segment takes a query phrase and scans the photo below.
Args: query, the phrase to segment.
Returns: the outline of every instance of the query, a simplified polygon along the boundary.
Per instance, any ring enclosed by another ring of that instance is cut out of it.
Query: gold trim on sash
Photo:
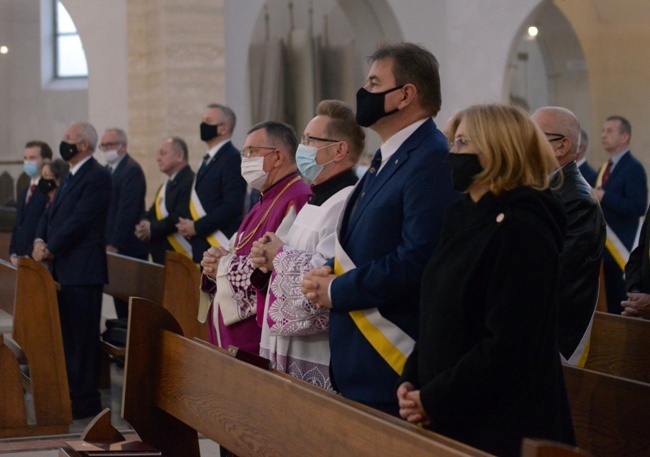
[[[398,375],[402,375],[407,358],[414,349],[415,341],[397,325],[382,316],[377,308],[365,310],[356,310],[348,313],[361,333],[378,353]],[[343,249],[337,236],[335,245],[334,274],[340,275],[357,267]]]
[[[608,225],[606,228],[607,237],[606,235],[606,248],[610,253],[616,262],[621,271],[625,271],[625,266],[629,258],[630,253],[611,228]]]
[[[192,248],[188,241],[177,232],[175,232],[166,236],[167,240],[176,252],[180,253],[192,259]],[[156,216],[158,220],[162,220],[169,215],[164,199],[164,195],[166,190],[167,182],[160,188],[155,200],[155,206]]]
[[[190,204],[190,212],[193,220],[196,221],[207,214],[202,205],[195,189],[196,183],[196,176],[192,186]],[[228,245],[228,238],[219,229],[206,237],[206,239],[210,245],[216,247]]]

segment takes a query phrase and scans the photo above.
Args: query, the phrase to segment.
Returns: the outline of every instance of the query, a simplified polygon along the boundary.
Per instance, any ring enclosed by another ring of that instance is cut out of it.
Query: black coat
[[[544,438],[573,443],[574,439],[569,407],[563,380],[557,342],[557,301],[558,259],[566,222],[561,204],[551,194],[522,187],[504,193],[497,199],[489,192],[476,204],[467,197],[452,206],[447,214],[440,244],[427,266],[422,279],[420,337],[406,365],[402,380],[412,382],[421,392],[421,401],[430,418],[432,430],[497,455],[519,455],[522,437]]]
[[[49,197],[36,188],[33,193],[29,201],[25,206],[26,197],[30,186],[22,190],[18,196],[16,218],[13,229],[10,247],[10,253],[20,256],[26,255],[31,256],[33,249],[33,243],[39,226],[39,222],[49,201]]]
[[[188,164],[179,171],[173,179],[168,181],[165,191],[164,201],[169,215],[159,221],[156,215],[156,206],[155,201],[143,218],[150,222],[151,239],[149,245],[149,250],[152,256],[152,260],[157,263],[164,264],[165,260],[165,252],[169,250],[175,250],[167,240],[167,236],[178,231],[176,227],[179,217],[187,218],[191,218],[189,204],[191,189],[194,178],[194,174]]]
[[[564,238],[564,247],[560,257],[560,271],[558,287],[559,320],[559,342],[560,352],[568,360],[576,349],[591,321],[598,300],[600,267],[606,239],[606,227],[603,213],[592,189],[581,175],[574,161],[562,167],[563,179],[562,186],[553,192],[564,205],[567,218],[567,232]]]
[[[117,248],[120,254],[143,259],[147,259],[147,246],[135,236],[135,227],[139,222],[145,207],[144,202],[146,190],[146,183],[144,174],[139,164],[126,153],[111,176],[112,186],[111,203],[109,209],[106,227],[106,243]]]

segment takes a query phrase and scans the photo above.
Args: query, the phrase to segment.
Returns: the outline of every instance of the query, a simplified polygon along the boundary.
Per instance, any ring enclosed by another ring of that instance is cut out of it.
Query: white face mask
[[[269,173],[264,170],[264,157],[248,157],[250,158],[243,157],[241,164],[241,174],[248,184],[253,188],[260,191],[267,179]]]
[[[117,149],[114,150],[104,151],[104,157],[107,162],[107,163],[111,164],[115,163],[118,159],[119,158]]]

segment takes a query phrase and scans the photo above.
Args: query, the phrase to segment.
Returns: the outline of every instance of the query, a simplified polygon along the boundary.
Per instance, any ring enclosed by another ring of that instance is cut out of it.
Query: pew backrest
[[[166,455],[198,456],[197,431],[240,456],[318,456],[322,455],[387,456],[484,456],[488,454],[350,401],[289,376],[256,367],[231,357],[227,352],[203,342],[189,340],[181,335],[180,326],[166,310],[144,300],[133,298],[131,304],[122,414],[145,442],[161,450]]]
[[[647,430],[650,419],[650,385],[645,383],[618,377],[572,366],[564,365],[563,369],[566,387],[571,408],[575,433],[578,446],[590,452],[595,456],[647,456],[650,449],[650,435]]]
[[[585,364],[585,368],[596,371],[643,382],[650,383],[650,321],[611,314],[596,312],[593,321],[588,357]]]
[[[107,260],[109,281],[104,288],[104,293],[128,302],[130,296],[142,297],[153,301],[159,304],[163,302],[164,289],[163,285],[164,281],[164,266],[134,258],[113,253],[107,253]]]

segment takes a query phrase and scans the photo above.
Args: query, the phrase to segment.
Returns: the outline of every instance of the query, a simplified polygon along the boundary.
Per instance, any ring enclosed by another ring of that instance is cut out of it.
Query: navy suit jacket
[[[27,205],[24,205],[29,188],[29,186],[20,192],[17,203],[16,219],[14,224],[10,246],[10,253],[20,256],[28,255],[31,256],[33,249],[33,242],[36,237],[40,219],[44,212],[49,199],[49,197],[41,192],[38,188],[35,189]]]
[[[165,219],[157,220],[155,201],[143,218],[150,221],[151,240],[149,247],[153,261],[157,263],[164,264],[165,258],[165,251],[170,250],[174,250],[167,240],[167,236],[178,231],[176,227],[179,217],[187,218],[191,218],[189,207],[189,202],[194,175],[189,165],[187,165],[177,173],[173,180],[168,181],[165,191],[164,199],[166,208],[169,214]]]
[[[597,178],[597,172],[591,167],[589,163],[585,161],[582,165],[579,166],[579,170],[582,175],[592,188],[595,187],[595,183]]]
[[[145,208],[146,183],[144,174],[139,164],[126,153],[111,176],[112,182],[112,192],[106,227],[106,244],[116,247],[120,254],[142,259],[146,259],[148,254],[147,246],[134,235],[135,227],[139,222]]]
[[[241,154],[230,141],[223,145],[212,159],[203,167],[197,173],[195,189],[202,205],[206,212],[205,216],[196,221],[194,225],[196,234],[190,241],[193,249],[194,261],[198,263],[202,260],[203,254],[210,246],[205,237],[220,229],[229,238],[234,234],[242,220],[244,200],[246,193],[246,183],[241,174]]]
[[[332,281],[330,290],[333,306],[330,315],[331,368],[337,388],[345,397],[364,402],[396,403],[395,386],[398,376],[371,346],[358,329],[349,315],[351,310],[378,308],[382,316],[397,325],[415,340],[418,334],[420,282],[424,268],[436,245],[442,228],[443,214],[448,205],[459,196],[452,188],[450,171],[445,162],[447,151],[447,139],[436,127],[432,119],[427,119],[399,148],[390,158],[359,199],[353,211],[355,199],[361,192],[365,179],[359,183],[346,205],[340,236],[342,246],[357,267]]]
[[[644,215],[647,207],[647,183],[645,171],[641,163],[629,152],[623,155],[612,171],[603,188],[605,193],[600,203],[607,224],[616,234],[627,249],[631,250],[639,225],[639,218]]]
[[[107,215],[111,196],[111,178],[109,172],[92,157],[65,184],[66,178],[57,192],[52,203],[48,209],[45,223],[41,227],[39,237],[43,239],[54,256],[49,266],[54,279],[65,286],[95,286],[107,283],[108,277],[106,258],[106,248],[105,235]]]

